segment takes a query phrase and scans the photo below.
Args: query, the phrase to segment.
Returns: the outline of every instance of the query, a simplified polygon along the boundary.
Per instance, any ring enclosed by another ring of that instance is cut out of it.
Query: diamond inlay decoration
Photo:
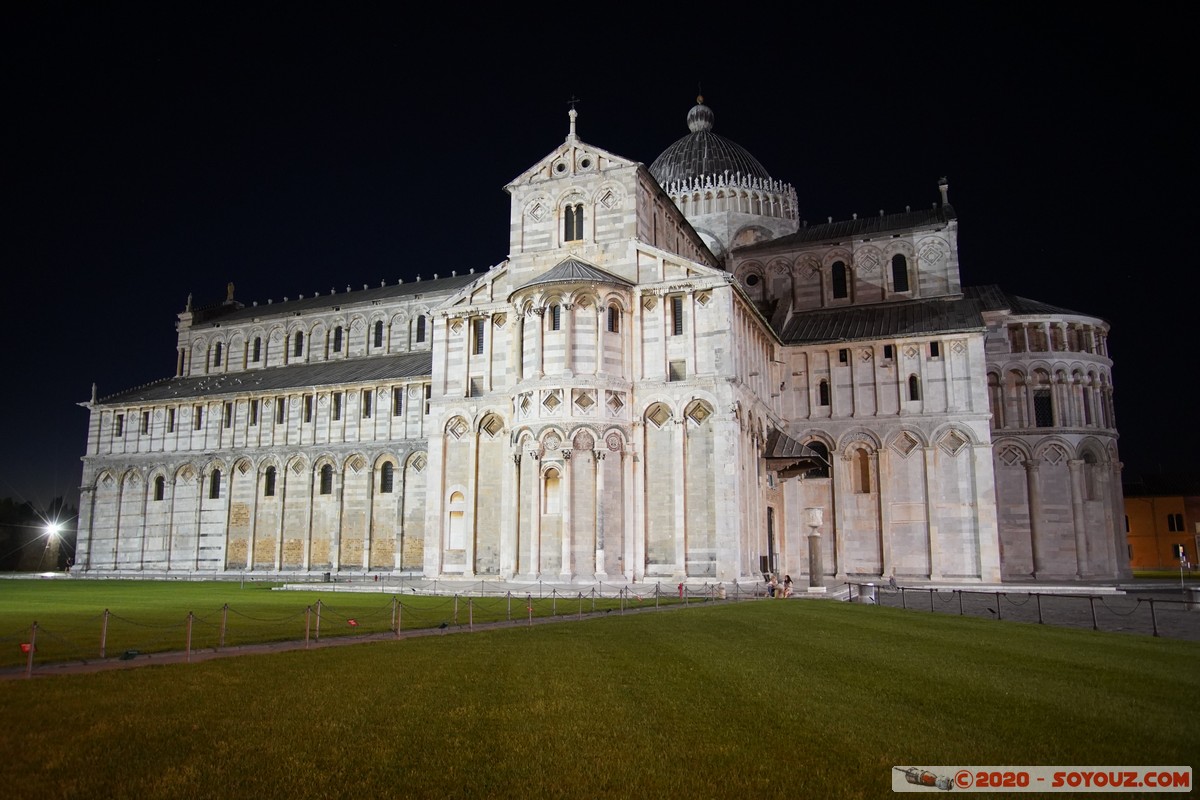
[[[905,357],[912,359],[917,357],[919,350],[914,346],[908,346],[904,352]]]
[[[531,399],[529,394],[525,394],[520,397],[519,404],[519,409],[522,414],[526,416],[530,413],[531,403]]]
[[[1056,466],[1067,458],[1065,451],[1061,448],[1056,446],[1052,446],[1046,450],[1043,456],[1044,461]]]
[[[701,307],[706,307],[711,301],[711,293],[707,291],[697,293],[696,300]]]
[[[298,476],[302,474],[305,470],[305,466],[303,462],[297,460],[292,463],[291,468],[294,474]]]
[[[581,411],[586,411],[595,405],[595,401],[592,397],[590,392],[585,391],[579,393],[575,400],[575,404]]]
[[[860,360],[864,362],[868,362],[872,360],[873,354],[872,350],[869,348],[865,348],[860,351]]]
[[[365,459],[359,456],[356,456],[349,461],[348,465],[354,473],[362,472],[366,465]]]
[[[243,461],[238,463],[237,468],[238,472],[243,475],[247,474],[250,470],[250,466],[248,462]]]
[[[539,202],[534,204],[528,211],[529,216],[536,221],[542,220],[546,215],[548,208]]]
[[[961,340],[954,340],[951,345],[952,351],[956,354],[961,354],[966,348],[965,343]]]
[[[698,425],[700,424],[711,415],[711,410],[703,403],[695,403],[689,410],[688,417]]]
[[[452,333],[457,334],[461,333],[463,329],[463,324],[461,320],[454,320],[451,324],[450,328]]]
[[[427,462],[424,456],[416,456],[411,463],[412,466],[415,472],[422,473],[427,465]]]
[[[1023,461],[1023,455],[1016,447],[1007,447],[1000,453],[999,458],[1000,462],[1005,466],[1013,467],[1017,465]]]
[[[957,455],[970,442],[957,431],[949,431],[939,442],[939,446],[945,451],[951,455]]]
[[[617,414],[624,407],[624,403],[621,398],[619,392],[608,391],[606,403],[612,414]]]
[[[553,390],[548,392],[542,404],[548,411],[553,412],[562,404],[559,394],[559,390]]]
[[[469,430],[469,427],[463,418],[459,417],[450,423],[446,431],[457,439],[461,439]]]
[[[920,444],[912,434],[905,432],[892,444],[892,449],[901,456],[907,458]]]
[[[670,414],[666,406],[658,403],[646,417],[657,426],[662,427],[666,422],[670,420]]]
[[[495,437],[502,428],[501,421],[495,415],[487,417],[481,426],[481,430],[491,437]]]
[[[600,199],[600,203],[609,209],[613,209],[619,204],[619,200],[615,194],[610,190],[608,189]]]
[[[647,295],[643,300],[642,304],[644,309],[648,310],[652,310],[656,307],[657,301],[655,295]]]

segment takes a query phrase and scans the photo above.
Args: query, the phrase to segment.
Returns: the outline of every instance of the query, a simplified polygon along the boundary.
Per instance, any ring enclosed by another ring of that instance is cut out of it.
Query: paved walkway
[[[1111,587],[1106,591],[1081,591],[1079,586],[1070,594],[1043,587],[1020,588],[1009,585],[974,589],[922,586],[893,590],[885,586],[852,588],[851,602],[874,602],[879,605],[921,612],[965,615],[1012,621],[1200,641],[1200,593],[1188,595],[1176,587]]]

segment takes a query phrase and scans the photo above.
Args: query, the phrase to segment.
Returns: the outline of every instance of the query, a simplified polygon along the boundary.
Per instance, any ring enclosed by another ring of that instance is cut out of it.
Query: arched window
[[[917,374],[912,374],[908,380],[908,399],[911,401],[916,401],[921,399],[920,394],[920,382]]]
[[[607,311],[607,331],[618,334],[620,326],[620,309],[615,305],[609,305]]]
[[[303,354],[304,340],[304,336],[302,332],[297,332],[294,337],[294,345],[293,356],[297,358],[301,357]]]
[[[382,321],[376,321],[374,325],[374,347],[379,348],[383,347],[383,330],[384,326]]]
[[[384,494],[393,492],[394,471],[394,465],[390,462],[385,462],[381,468],[380,479],[380,493]]]
[[[328,495],[332,493],[333,477],[333,471],[331,466],[327,464],[321,467],[320,476],[319,494],[323,495]]]
[[[156,501],[163,501],[165,494],[165,478],[162,476],[157,476],[154,481],[154,492],[153,499]]]
[[[466,538],[465,519],[465,496],[460,492],[454,491],[449,498],[449,523],[447,547],[451,550],[460,550],[465,549]]]
[[[254,340],[252,350],[252,362],[256,363],[261,360],[262,341],[261,337],[256,337]]]
[[[830,406],[830,391],[828,381],[823,379],[818,383],[818,406]]]
[[[856,493],[867,494],[871,493],[870,457],[868,453],[865,449],[857,449],[853,455],[854,489]]]
[[[821,460],[820,465],[809,469],[805,474],[805,478],[829,478],[829,451],[826,445],[819,441],[810,441],[805,443],[805,446],[816,454]]]
[[[903,254],[895,254],[892,259],[892,279],[894,292],[908,292],[909,288],[908,269],[907,260]]]
[[[334,330],[333,337],[333,352],[340,353],[342,349],[343,329],[341,326],[337,326]]]
[[[417,343],[423,343],[426,339],[426,319],[424,315],[421,315],[416,318],[415,341]]]
[[[275,466],[269,466],[266,470],[264,476],[264,496],[270,497],[275,495],[276,487],[276,478],[277,474]]]
[[[583,239],[583,204],[575,204],[564,207],[564,242],[578,241]]]
[[[561,512],[561,500],[560,491],[561,481],[559,473],[556,470],[552,469],[546,472],[544,480],[544,491],[543,495],[544,507],[543,513],[548,514],[557,514]]]
[[[210,476],[209,499],[217,499],[220,497],[221,479],[221,474],[220,470],[214,470]]]
[[[551,330],[557,331],[561,329],[561,306],[558,304],[552,304],[550,307],[549,322]]]
[[[848,272],[845,263],[841,261],[836,261],[831,268],[831,274],[832,296],[836,299],[843,299],[848,297]]]
[[[213,363],[214,367],[219,367],[222,363],[223,347],[222,343],[219,342],[214,345],[214,354]]]

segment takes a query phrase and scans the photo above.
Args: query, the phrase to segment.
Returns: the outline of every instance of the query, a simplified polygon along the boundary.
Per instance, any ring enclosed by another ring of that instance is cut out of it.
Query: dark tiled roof
[[[737,249],[739,255],[762,251],[770,251],[823,241],[844,241],[911,229],[941,226],[957,217],[951,205],[944,205],[937,208],[840,221],[803,227],[795,233]]]
[[[284,302],[246,306],[230,305],[229,311],[222,313],[222,306],[209,306],[195,311],[194,327],[219,322],[223,324],[264,317],[316,311],[337,306],[347,306],[376,301],[397,299],[417,294],[428,295],[447,295],[479,278],[483,272],[428,280],[420,280],[333,294],[328,293]]]
[[[627,286],[633,285],[630,281],[574,258],[568,258],[561,262],[551,269],[520,287],[517,291],[533,286],[538,285],[557,283],[606,283]]]
[[[715,116],[709,107],[699,102],[689,110],[687,119],[690,133],[675,141],[654,160],[649,169],[659,184],[665,186],[673,182],[719,175],[727,172],[731,175],[737,174],[770,181],[769,175],[758,160],[740,145],[712,132]]]
[[[807,344],[903,337],[954,331],[981,330],[985,329],[979,301],[968,298],[944,298],[801,312],[791,318],[780,335],[785,344]]]
[[[1092,316],[1042,302],[1008,294],[995,284],[964,288],[964,295],[980,302],[982,311],[1001,311],[1006,310],[1016,315],[1051,315]]]
[[[294,365],[218,375],[166,379],[104,397],[99,402],[104,405],[156,402],[249,392],[263,392],[365,382],[386,381],[427,376],[431,375],[432,355],[428,352],[360,358],[327,363]]]

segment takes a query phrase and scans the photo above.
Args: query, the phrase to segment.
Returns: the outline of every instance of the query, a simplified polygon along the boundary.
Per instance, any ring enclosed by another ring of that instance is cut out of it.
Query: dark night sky
[[[647,164],[686,131],[685,117],[699,86],[716,115],[716,131],[749,149],[773,176],[796,186],[803,218],[813,221],[930,205],[945,174],[959,219],[963,283],[998,283],[1010,292],[1102,317],[1110,322],[1120,444],[1127,475],[1179,468],[1200,449],[1200,428],[1190,413],[1195,337],[1187,326],[1196,287],[1190,231],[1195,214],[1196,136],[1183,122],[1197,79],[1181,19],[1084,16],[1076,11],[963,11],[954,5],[900,6],[888,16],[797,9],[782,19],[742,8],[735,19],[680,21],[685,12],[587,12],[559,4],[551,14],[487,22],[462,8],[413,16],[302,12],[287,4],[244,6],[164,4],[165,12],[86,10],[47,2],[8,12],[0,30],[3,100],[2,241],[5,392],[0,407],[0,494],[43,504],[59,494],[77,500],[91,384],[105,395],[174,373],[175,317],[191,292],[198,304],[220,301],[230,280],[244,303],[491,266],[507,255],[508,199],[502,186],[563,141],[569,98],[579,97],[579,136],[588,143]]]

